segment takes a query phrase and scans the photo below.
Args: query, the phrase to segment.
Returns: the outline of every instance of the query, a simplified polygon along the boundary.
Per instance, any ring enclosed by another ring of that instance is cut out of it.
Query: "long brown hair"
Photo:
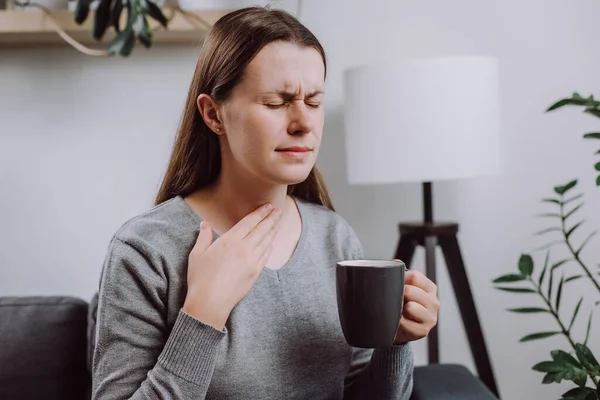
[[[177,196],[185,196],[214,182],[219,175],[221,168],[221,153],[217,135],[207,127],[197,108],[196,99],[202,93],[208,94],[218,101],[227,99],[235,85],[241,81],[246,67],[259,51],[269,43],[277,41],[286,41],[302,46],[314,48],[321,54],[326,72],[326,58],[324,50],[315,36],[292,15],[282,10],[274,10],[267,7],[248,7],[231,12],[221,18],[212,26],[205,39],[188,93],[182,117],[168,166],[155,201],[156,205]],[[288,193],[310,202],[333,208],[324,180],[318,169],[314,167],[303,182],[288,187]]]

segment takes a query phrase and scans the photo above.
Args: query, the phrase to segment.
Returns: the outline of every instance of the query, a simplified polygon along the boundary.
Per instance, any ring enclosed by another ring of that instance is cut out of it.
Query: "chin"
[[[286,185],[292,185],[300,183],[304,181],[309,175],[312,169],[312,165],[310,168],[303,166],[303,168],[283,168],[278,171],[270,171],[271,173],[272,180],[279,184]]]

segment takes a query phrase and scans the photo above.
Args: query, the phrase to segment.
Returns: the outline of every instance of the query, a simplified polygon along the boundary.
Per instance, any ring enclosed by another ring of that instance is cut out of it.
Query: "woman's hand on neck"
[[[287,185],[270,184],[253,179],[245,179],[235,178],[222,173],[214,184],[208,187],[201,189],[190,196],[190,204],[202,218],[208,220],[215,231],[220,235],[227,231],[243,218],[261,205],[269,203],[283,212],[285,218],[288,206]]]

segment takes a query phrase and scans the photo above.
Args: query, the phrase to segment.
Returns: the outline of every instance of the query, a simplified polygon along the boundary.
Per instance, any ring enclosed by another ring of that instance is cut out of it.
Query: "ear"
[[[215,99],[210,96],[206,94],[200,94],[197,99],[197,107],[205,123],[212,131],[218,135],[222,135],[224,132],[224,127],[220,117],[220,106]]]

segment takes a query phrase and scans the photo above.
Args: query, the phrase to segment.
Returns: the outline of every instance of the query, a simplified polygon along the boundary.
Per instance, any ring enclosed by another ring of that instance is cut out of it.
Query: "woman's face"
[[[222,126],[220,136],[223,170],[242,172],[241,176],[249,174],[269,183],[289,185],[299,183],[306,179],[316,161],[321,141],[324,119],[323,101],[324,89],[324,64],[320,53],[313,48],[303,47],[287,42],[274,42],[264,47],[248,65],[242,80],[233,90],[231,96],[218,108]]]

